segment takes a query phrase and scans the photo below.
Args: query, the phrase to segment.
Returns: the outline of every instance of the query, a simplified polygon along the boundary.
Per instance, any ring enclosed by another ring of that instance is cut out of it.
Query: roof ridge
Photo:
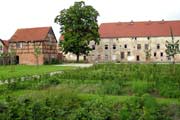
[[[161,19],[163,20],[158,20],[160,21],[156,20],[152,21],[153,20],[141,21],[133,21],[135,20],[131,21],[133,20],[129,21],[125,21],[111,22],[105,22],[100,24],[100,25],[105,24],[113,24],[118,23],[116,24],[121,23],[119,24],[123,23],[121,24],[126,23],[132,23],[130,22],[137,23],[146,23],[150,22],[154,23],[161,22],[180,22],[180,20],[167,20]]]
[[[17,28],[16,32],[18,30],[30,29],[34,29],[47,28],[52,28],[52,26],[43,26],[45,27],[41,26],[43,27],[33,27],[21,28]]]
[[[101,37],[105,38],[106,37],[132,37],[137,36],[141,37],[152,36],[170,36],[169,27],[170,25],[173,29],[174,35],[176,36],[180,36],[180,20],[174,20],[168,21],[163,20],[159,21],[141,21],[135,22],[137,21],[122,22],[106,23],[102,23],[99,28],[99,32]]]

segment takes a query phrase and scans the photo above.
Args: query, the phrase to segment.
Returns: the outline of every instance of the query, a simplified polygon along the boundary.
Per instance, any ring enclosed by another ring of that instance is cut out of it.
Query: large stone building
[[[90,52],[88,56],[88,61],[91,62],[104,62],[108,61],[131,62],[144,62],[148,61],[155,62],[167,62],[172,60],[173,59],[167,57],[165,50],[166,50],[166,41],[171,41],[172,39],[170,29],[171,27],[174,37],[174,41],[180,40],[180,21],[167,21],[161,20],[163,21],[157,21],[135,22],[133,21],[129,22],[125,22],[107,23],[103,23],[100,25],[99,32],[101,40],[99,45],[95,45],[94,42],[90,42],[90,46],[94,50]],[[175,57],[176,61],[180,62],[180,56],[176,55]],[[150,53],[151,56],[148,58],[146,53]]]
[[[36,28],[29,28],[17,29],[13,36],[10,38],[9,43],[9,48],[11,52],[14,51],[16,55],[16,59],[17,63],[22,64],[24,64],[33,65],[37,63],[37,60],[35,56],[35,50],[37,47],[40,51],[40,53],[38,59],[39,64],[43,64],[52,60],[57,58],[57,42],[56,38],[52,29],[52,27],[38,27]]]

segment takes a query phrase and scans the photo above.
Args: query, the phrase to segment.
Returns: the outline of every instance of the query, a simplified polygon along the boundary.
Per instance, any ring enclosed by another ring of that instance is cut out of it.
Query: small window
[[[105,49],[107,50],[108,49],[108,45],[105,45]]]
[[[140,56],[138,54],[136,57],[137,62],[138,61],[140,61]]]
[[[160,56],[163,57],[163,52],[162,53],[161,51]]]
[[[16,43],[16,48],[22,48],[22,43]]]
[[[145,44],[145,50],[148,50],[149,46],[148,44]]]
[[[127,44],[126,45],[125,43],[124,48],[127,48]]]
[[[87,57],[86,59],[86,56],[83,56],[84,61],[86,61]]]
[[[125,57],[124,52],[121,52],[121,59],[124,59]]]
[[[133,38],[136,40],[137,40],[137,37]]]
[[[116,45],[113,45],[113,49],[116,49]]]
[[[149,40],[150,38],[148,35],[147,39]]]
[[[127,55],[130,56],[131,54],[130,50],[129,52],[128,50]]]
[[[154,53],[154,57],[156,57],[157,53],[155,51]]]
[[[141,49],[141,44],[137,44],[137,49]]]
[[[95,45],[92,45],[92,50],[95,50]]]
[[[160,49],[160,44],[157,44],[157,49]]]
[[[171,60],[171,57],[167,57],[168,60]]]

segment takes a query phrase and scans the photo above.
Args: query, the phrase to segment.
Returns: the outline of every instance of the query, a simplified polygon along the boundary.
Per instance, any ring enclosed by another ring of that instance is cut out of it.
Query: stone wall
[[[170,37],[133,37],[135,38],[130,37],[128,38],[101,38],[100,44],[99,45],[95,45],[93,41],[91,42],[90,43],[90,47],[91,47],[95,46],[95,50],[94,50],[89,53],[88,60],[90,62],[106,62],[110,61],[123,62],[148,62],[146,61],[155,62],[169,62],[173,59],[168,59],[166,53],[165,54],[166,47],[165,45],[167,40],[170,41],[173,39]],[[151,57],[148,60],[146,57],[146,51],[149,50],[150,50]],[[180,55],[177,55],[176,57],[176,61],[180,62]],[[180,40],[180,37],[175,37],[175,41],[178,40]],[[104,48],[107,47],[107,49]],[[139,46],[139,50],[138,48]]]

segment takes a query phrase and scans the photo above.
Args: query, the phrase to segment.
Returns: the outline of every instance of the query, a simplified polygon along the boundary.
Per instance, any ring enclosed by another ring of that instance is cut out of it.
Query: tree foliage
[[[39,65],[39,56],[41,53],[41,49],[39,47],[35,47],[34,45],[34,53],[36,60],[36,64],[38,68]]]
[[[67,53],[69,52],[77,55],[77,63],[79,60],[79,56],[82,55],[86,55],[92,50],[89,46],[90,41],[95,41],[95,43],[99,43],[99,36],[98,29],[97,18],[99,15],[98,11],[96,11],[93,7],[89,5],[85,5],[85,2],[81,1],[82,2],[75,2],[74,5],[67,9],[62,10],[59,15],[57,15],[55,19],[55,23],[59,24],[61,27],[61,34],[64,36],[64,40],[60,43],[62,48],[65,53]]]
[[[173,59],[173,63],[175,63],[175,55],[179,53],[180,52],[179,47],[179,40],[175,41],[174,40],[172,28],[170,28],[171,35],[172,41],[170,42],[171,41],[166,41],[166,51],[165,51],[167,55],[167,57],[172,57]]]

